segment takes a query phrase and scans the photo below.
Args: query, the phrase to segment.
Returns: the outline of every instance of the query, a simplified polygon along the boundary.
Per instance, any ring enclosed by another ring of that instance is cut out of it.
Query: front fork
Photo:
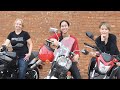
[[[95,73],[95,69],[97,65],[97,63],[96,63],[94,68],[93,69],[92,76],[91,74],[90,79],[94,79]]]
[[[51,77],[55,75],[56,68],[54,68],[56,61],[54,61],[51,66],[51,68],[48,74],[47,79],[51,79]]]

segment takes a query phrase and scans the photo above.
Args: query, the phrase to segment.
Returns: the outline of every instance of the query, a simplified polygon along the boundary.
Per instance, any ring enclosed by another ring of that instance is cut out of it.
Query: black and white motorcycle
[[[18,77],[18,71],[19,73],[18,68],[17,61],[17,57],[15,52],[8,51],[8,50],[4,45],[4,49],[0,51],[0,79],[17,79]],[[29,62],[26,74],[26,79],[39,79],[39,69],[41,62],[42,61],[35,59],[37,60],[33,59],[36,58],[38,54],[38,52],[32,52],[31,56],[30,57],[30,62]]]
[[[74,56],[74,52],[71,52],[71,49],[74,42],[74,39],[70,37],[68,37],[64,38],[60,43],[59,41],[59,48],[54,51],[54,60],[52,62],[51,68],[48,75],[46,75],[48,76],[44,78],[46,79],[67,79],[67,73],[69,70],[72,64],[72,61],[70,59]],[[51,41],[47,40],[47,42],[52,43]]]

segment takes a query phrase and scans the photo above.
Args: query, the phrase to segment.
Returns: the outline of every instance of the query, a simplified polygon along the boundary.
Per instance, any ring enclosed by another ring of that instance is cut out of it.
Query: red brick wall
[[[120,24],[120,12],[118,11],[0,11],[0,34],[0,45],[3,43],[6,38],[8,34],[8,33],[14,30],[13,23],[16,18],[22,18],[24,21],[24,29],[29,32],[32,38],[33,42],[33,48],[34,50],[38,50],[40,45],[41,45],[48,36],[50,36],[49,29],[50,27],[54,27],[59,29],[59,22],[64,19],[68,20],[70,23],[71,24],[70,29],[70,33],[78,38],[79,42],[80,49],[84,48],[83,42],[93,43],[92,42],[92,41],[85,36],[85,32],[87,31],[91,31],[92,32],[97,36],[99,35],[99,29],[98,27],[101,21],[106,21],[111,24],[111,32],[115,34],[117,36],[118,40],[118,46],[120,50],[120,40],[119,36]],[[87,79],[87,69],[90,57],[91,56],[86,56],[81,54],[80,63],[79,61],[79,66],[81,73],[83,79]],[[39,71],[41,72],[41,78],[44,78],[45,75],[47,75],[50,65],[44,65],[43,70]]]

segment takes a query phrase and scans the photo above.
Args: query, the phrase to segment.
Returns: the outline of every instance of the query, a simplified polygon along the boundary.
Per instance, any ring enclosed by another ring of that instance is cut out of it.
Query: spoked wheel
[[[26,79],[39,79],[39,72],[37,68],[36,69],[30,70],[29,69],[26,73]]]

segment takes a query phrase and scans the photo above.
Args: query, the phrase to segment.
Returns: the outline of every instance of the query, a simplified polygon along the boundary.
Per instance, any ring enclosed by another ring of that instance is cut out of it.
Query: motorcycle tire
[[[32,70],[28,70],[26,73],[26,79],[39,79],[39,75],[40,77],[38,68],[36,68]]]

